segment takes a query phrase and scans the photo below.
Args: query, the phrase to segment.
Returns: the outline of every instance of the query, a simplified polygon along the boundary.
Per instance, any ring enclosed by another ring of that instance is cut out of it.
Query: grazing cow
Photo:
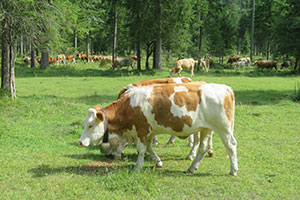
[[[206,56],[203,58],[201,58],[201,62],[202,68],[202,70],[204,66],[206,72],[208,72],[208,70],[210,67],[210,61],[211,57],[210,56]]]
[[[57,63],[60,64],[63,62],[65,65],[66,63],[66,56],[63,54],[59,54],[57,57]]]
[[[285,68],[287,68],[292,65],[295,65],[296,62],[294,61],[285,61],[280,65],[280,69]]]
[[[51,64],[55,65],[57,61],[57,58],[55,57],[49,57],[48,60],[49,60],[49,64]]]
[[[93,56],[93,60],[96,61],[100,61],[102,58],[102,56]]]
[[[112,62],[112,56],[103,56],[100,61],[99,67],[102,67],[107,64],[111,64]],[[116,59],[118,58],[117,56]]]
[[[157,167],[161,167],[163,163],[152,147],[152,137],[159,134],[166,134],[175,135],[181,137],[187,137],[193,132],[200,131],[201,135],[200,140],[200,145],[197,156],[187,171],[192,174],[198,167],[205,154],[208,150],[208,141],[211,136],[212,131],[217,132],[226,148],[230,159],[231,168],[230,174],[236,176],[238,171],[237,154],[236,148],[237,142],[233,135],[234,117],[234,109],[235,105],[234,94],[231,88],[225,85],[217,84],[206,84],[202,85],[189,83],[187,84],[168,84],[138,87],[130,89],[123,97],[104,108],[99,105],[88,110],[88,115],[85,120],[84,130],[79,140],[79,145],[84,146],[88,146],[91,144],[104,146],[117,146],[129,136],[135,135],[137,139],[137,143],[138,159],[136,163],[135,170],[140,171],[143,165],[144,155],[147,150],[156,162]]]
[[[260,68],[261,68],[263,72],[264,68],[269,69],[273,70],[271,69],[275,68],[277,72],[277,61],[267,60],[263,60],[261,61],[256,61],[255,60],[254,65],[256,65]]]
[[[120,69],[122,67],[127,67],[127,71],[130,66],[133,70],[133,68],[136,62],[136,58],[137,60],[136,56],[132,56],[130,57],[118,58],[114,60],[114,64],[113,62],[111,69],[119,68]]]
[[[242,67],[244,70],[245,66],[246,61],[244,60],[238,60],[234,66],[235,70],[237,67]]]
[[[181,72],[183,69],[187,69],[191,71],[191,77],[195,76],[194,75],[194,67],[196,63],[197,65],[198,61],[193,59],[194,58],[190,58],[188,59],[181,59],[176,61],[173,68],[170,71],[170,76],[172,77],[174,73],[177,73],[179,77],[180,75],[181,77]]]
[[[67,56],[66,57],[66,62],[71,63],[69,62],[75,63],[76,62],[75,57],[75,55],[69,55]]]
[[[230,56],[227,62],[227,64],[231,64],[238,61],[240,58],[239,56],[232,56],[231,58]]]
[[[88,62],[88,59],[86,54],[78,53],[77,56],[80,60],[84,62],[84,61]]]
[[[175,78],[166,78],[162,79],[146,80],[130,84],[123,88],[120,92],[118,96],[118,100],[119,99],[127,92],[132,88],[136,87],[149,86],[149,85],[162,84],[182,83],[189,83],[193,81],[189,78],[185,77],[177,77]],[[193,147],[190,153],[186,158],[192,160],[195,155],[197,149],[199,144],[195,143],[194,142],[194,135],[190,135],[189,137],[189,141],[188,146],[193,146]],[[208,153],[211,158],[213,154],[212,140],[210,140],[209,152]],[[169,144],[174,143],[175,137],[176,136],[171,136],[168,142],[166,143]],[[107,152],[102,151],[102,153],[108,154],[112,154],[112,150],[107,150]],[[153,139],[153,143],[157,145],[157,138],[156,135]],[[115,155],[116,159],[121,157],[121,150],[118,155]],[[197,83],[201,84],[205,84],[207,83],[203,81],[199,81]],[[197,133],[196,137],[199,137],[199,134]],[[124,148],[125,144],[120,148]]]
[[[24,64],[29,65],[31,61],[31,57],[28,57],[28,56],[23,59]]]

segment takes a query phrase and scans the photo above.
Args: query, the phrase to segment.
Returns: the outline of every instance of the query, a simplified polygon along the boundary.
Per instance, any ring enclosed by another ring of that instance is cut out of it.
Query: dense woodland
[[[300,0],[294,0],[194,0],[99,0],[9,0],[0,2],[1,38],[1,88],[8,90],[15,96],[14,87],[14,65],[17,56],[33,55],[41,57],[41,68],[48,68],[48,55],[56,55],[61,53],[70,55],[82,52],[88,55],[116,55],[121,56],[136,55],[138,59],[137,69],[162,69],[162,56],[168,59],[172,57],[180,58],[191,57],[198,59],[206,55],[216,58],[221,63],[225,62],[223,57],[231,55],[241,55],[249,57],[258,56],[264,59],[281,61],[288,60],[296,60],[294,72],[300,73],[299,61],[300,55]],[[141,57],[145,62],[141,64]]]

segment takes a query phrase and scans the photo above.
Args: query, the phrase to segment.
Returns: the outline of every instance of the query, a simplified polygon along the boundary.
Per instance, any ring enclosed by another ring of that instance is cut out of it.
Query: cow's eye
[[[91,128],[94,126],[92,125],[87,126],[90,128]]]

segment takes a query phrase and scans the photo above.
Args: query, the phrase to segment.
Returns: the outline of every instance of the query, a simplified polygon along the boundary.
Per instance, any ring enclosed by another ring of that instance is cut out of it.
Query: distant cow
[[[280,69],[285,68],[287,68],[292,65],[295,65],[296,62],[294,61],[285,61],[280,65]]]
[[[63,63],[66,64],[66,56],[63,54],[59,54],[57,57],[57,63],[59,64]]]
[[[23,59],[24,64],[29,65],[31,61],[31,57],[28,57],[28,56]]]
[[[202,70],[203,68],[204,67],[206,72],[208,72],[208,70],[210,67],[210,61],[211,57],[210,56],[206,56],[203,58],[201,58],[201,59]],[[204,63],[202,63],[202,62],[206,62]]]
[[[229,58],[227,62],[227,64],[231,64],[238,61],[240,58],[239,56],[233,56]]]
[[[75,57],[75,55],[69,55],[67,56],[66,57],[66,62],[71,63],[69,62],[75,63],[76,62]]]
[[[127,67],[127,71],[130,66],[133,69],[135,65],[137,59],[136,56],[131,56],[133,57],[127,57],[119,58],[115,59],[113,64],[112,65],[111,69],[119,68],[120,69],[122,67]]]
[[[102,67],[106,65],[107,64],[111,64],[112,62],[112,56],[102,56],[102,59],[101,57],[99,67]],[[117,56],[116,59],[118,58]]]
[[[257,65],[260,69],[261,67],[262,71],[266,68],[267,69],[271,69],[275,68],[277,72],[277,61],[267,60],[263,60],[261,61],[256,61],[255,60],[254,65]]]
[[[229,86],[211,83],[202,85],[187,83],[185,84],[168,84],[138,87],[133,88],[121,98],[104,108],[99,105],[88,110],[88,115],[85,120],[84,129],[78,143],[82,146],[88,146],[91,144],[105,146],[118,145],[129,136],[135,136],[137,139],[137,146],[138,158],[136,163],[135,170],[140,171],[143,166],[144,154],[148,151],[156,163],[156,167],[162,167],[163,163],[152,147],[152,137],[159,134],[166,134],[175,135],[179,137],[188,137],[191,133],[201,131],[200,144],[197,156],[188,170],[189,173],[193,173],[197,169],[201,161],[208,150],[208,142],[213,130],[217,132],[227,150],[230,160],[231,169],[230,174],[236,176],[238,170],[237,153],[236,149],[237,143],[233,134],[234,126],[234,116],[235,100],[233,91]]]
[[[244,60],[238,60],[234,66],[235,69],[239,67],[242,67],[244,70],[245,66],[246,61]]]
[[[194,67],[196,63],[197,65],[198,61],[193,59],[194,58],[190,58],[188,59],[181,59],[176,61],[173,68],[170,70],[170,74],[171,78],[176,72],[178,75],[179,76],[181,76],[181,71],[184,69],[190,70],[191,72],[191,77],[195,76],[194,75]]]
[[[55,57],[49,57],[48,60],[49,60],[49,64],[51,64],[55,65],[57,61],[57,58]]]

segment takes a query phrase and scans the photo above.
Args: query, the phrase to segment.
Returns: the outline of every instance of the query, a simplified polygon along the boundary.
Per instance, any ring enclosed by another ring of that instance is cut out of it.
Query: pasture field
[[[300,104],[291,100],[296,82],[300,80],[299,76],[290,75],[286,70],[276,73],[275,71],[262,73],[253,69],[240,70],[226,69],[212,69],[208,73],[196,71],[193,80],[204,80],[208,82],[223,83],[232,87],[236,96],[235,129],[234,133],[238,143],[239,172],[237,178],[229,175],[230,165],[223,145],[218,135],[214,133],[214,158],[205,157],[194,174],[184,174],[192,162],[185,159],[190,149],[187,145],[187,140],[176,139],[174,144],[166,145],[169,135],[158,135],[159,145],[153,147],[164,163],[162,168],[156,169],[154,163],[148,154],[145,159],[144,167],[141,173],[131,173],[137,158],[135,146],[130,146],[125,149],[121,161],[113,161],[101,154],[98,147],[83,148],[77,145],[88,109],[98,104],[106,106],[116,99],[121,88],[130,83],[147,79],[168,77],[168,70],[158,71],[145,71],[141,73],[136,71],[99,69],[97,64],[82,64],[54,66],[45,70],[31,69],[17,63],[16,77],[17,100],[12,100],[6,97],[0,97],[0,199],[300,199]],[[183,72],[182,75],[189,76],[190,72]]]

